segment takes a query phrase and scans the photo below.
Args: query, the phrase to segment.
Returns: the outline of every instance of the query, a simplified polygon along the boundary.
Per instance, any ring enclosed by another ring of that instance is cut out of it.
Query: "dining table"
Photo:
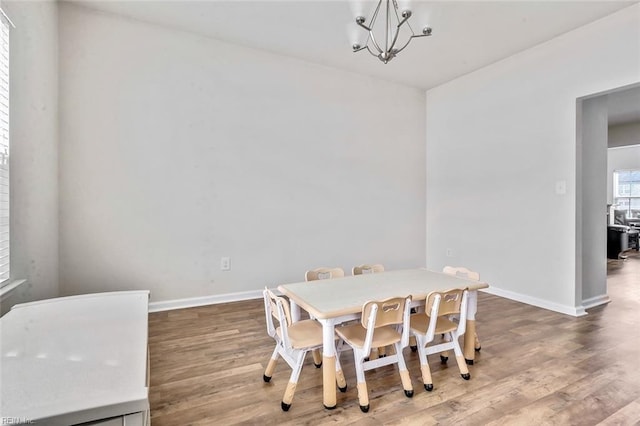
[[[412,296],[412,307],[423,307],[428,294],[434,291],[445,291],[450,289],[461,288],[468,289],[467,317],[463,348],[464,356],[468,364],[472,364],[475,358],[474,341],[476,327],[475,316],[477,309],[477,290],[489,287],[487,283],[421,268],[415,269],[392,270],[381,272],[306,282],[301,282],[278,285],[278,290],[290,299],[292,322],[300,319],[300,308],[322,324],[323,334],[323,404],[326,409],[336,408],[336,370],[335,326],[360,317],[363,305],[368,301],[407,296]]]

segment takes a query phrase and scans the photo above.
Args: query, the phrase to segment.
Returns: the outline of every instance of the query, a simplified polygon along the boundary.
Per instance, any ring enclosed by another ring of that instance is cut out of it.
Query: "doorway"
[[[608,153],[609,147],[640,145],[640,83],[587,96],[577,100],[577,109],[576,180],[577,184],[576,199],[576,303],[579,312],[606,303],[610,301],[607,289],[607,259],[606,254],[607,232],[607,204],[611,204]]]

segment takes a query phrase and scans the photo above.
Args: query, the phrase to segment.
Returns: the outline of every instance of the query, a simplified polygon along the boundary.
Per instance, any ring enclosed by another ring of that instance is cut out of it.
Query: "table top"
[[[489,287],[486,283],[424,269],[412,269],[410,270],[399,270],[322,280],[285,284],[278,286],[278,290],[290,298],[299,306],[318,319],[333,318],[360,312],[365,302],[372,300],[380,300],[392,297],[402,297],[411,295],[414,300],[424,300],[431,291],[443,291],[455,288],[467,288],[474,290]]]
[[[147,369],[148,291],[126,291],[57,298],[17,305],[0,319],[1,383],[0,416],[39,421],[47,425],[72,424],[148,410]]]

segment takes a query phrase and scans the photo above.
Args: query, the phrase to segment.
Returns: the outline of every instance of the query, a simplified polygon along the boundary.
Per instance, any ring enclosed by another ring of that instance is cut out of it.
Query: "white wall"
[[[571,314],[579,314],[582,308],[576,284],[576,249],[577,245],[576,218],[576,98],[640,81],[640,5],[634,5],[619,12],[427,92],[427,267],[437,269],[446,264],[462,264],[479,271],[482,278],[491,284],[491,291],[519,300]],[[566,195],[556,195],[556,182],[566,181]],[[445,257],[447,247],[454,249],[452,257]]]
[[[607,204],[613,204],[613,172],[617,170],[623,170],[640,169],[640,144],[632,146],[625,146],[608,149],[607,168]]]
[[[578,189],[576,199],[577,210],[582,213],[577,215],[577,236],[583,243],[577,245],[576,267],[577,281],[582,283],[581,289],[577,289],[583,306],[590,307],[609,302],[606,283],[607,264],[606,247],[607,238],[606,201],[608,121],[608,105],[607,95],[602,95],[578,102],[578,110],[577,165],[576,181]]]
[[[419,90],[160,27],[64,4],[60,5],[60,270],[62,294],[121,289],[150,289],[154,302],[253,290],[302,279],[305,269],[320,266],[350,267],[360,262],[380,262],[390,269],[425,265],[425,94]],[[220,272],[221,256],[232,258],[232,272]]]
[[[27,279],[27,284],[22,286],[3,302],[3,310],[18,302],[58,296],[58,114],[57,98],[58,90],[58,68],[57,63],[58,35],[57,4],[53,1],[39,2],[3,1],[2,5],[16,26],[10,33],[10,48],[11,144],[10,160],[11,174],[11,274],[13,279]]]

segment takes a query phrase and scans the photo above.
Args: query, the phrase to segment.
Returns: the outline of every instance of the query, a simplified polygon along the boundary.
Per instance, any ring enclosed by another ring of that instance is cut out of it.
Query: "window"
[[[10,29],[13,25],[4,12],[0,8],[0,288],[10,282],[10,246],[9,242],[10,232],[9,209],[9,33]]]
[[[640,170],[625,170],[623,171],[615,171],[613,175],[613,182],[614,186],[613,190],[614,204],[616,210],[625,210],[627,218],[633,218],[640,217]]]

